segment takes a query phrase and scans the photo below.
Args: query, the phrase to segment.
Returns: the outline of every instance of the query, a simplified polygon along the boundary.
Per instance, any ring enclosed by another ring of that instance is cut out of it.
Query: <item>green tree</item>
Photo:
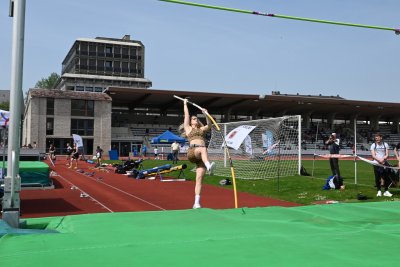
[[[50,89],[54,89],[56,85],[57,81],[60,77],[57,73],[53,72],[54,73],[51,73],[49,77],[45,78],[43,78],[35,84],[35,88]]]
[[[4,102],[0,103],[0,109],[3,110],[9,111],[9,102]]]

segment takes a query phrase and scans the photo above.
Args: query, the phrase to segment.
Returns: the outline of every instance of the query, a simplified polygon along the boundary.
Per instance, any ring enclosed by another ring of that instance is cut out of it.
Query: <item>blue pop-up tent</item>
[[[167,130],[159,136],[152,138],[151,143],[154,144],[170,144],[177,140],[178,143],[182,143],[186,142],[186,139],[182,137],[178,136]]]

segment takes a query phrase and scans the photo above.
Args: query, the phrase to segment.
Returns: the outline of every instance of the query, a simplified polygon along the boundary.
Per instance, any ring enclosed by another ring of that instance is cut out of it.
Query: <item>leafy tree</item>
[[[0,109],[3,110],[9,111],[9,102],[4,102],[0,103]]]
[[[57,81],[60,77],[57,73],[53,72],[54,73],[51,73],[49,77],[45,78],[43,78],[35,84],[35,88],[50,89],[54,89],[56,85]]]

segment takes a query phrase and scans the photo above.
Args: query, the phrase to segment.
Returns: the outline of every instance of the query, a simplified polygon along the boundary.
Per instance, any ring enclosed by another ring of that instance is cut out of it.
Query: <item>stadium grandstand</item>
[[[400,104],[352,100],[348,100],[338,96],[283,94],[278,91],[274,91],[269,95],[232,94],[183,91],[110,87],[105,91],[112,99],[112,140],[114,147],[128,142],[136,147],[167,130],[177,134],[178,127],[183,121],[182,103],[172,96],[188,97],[192,101],[206,108],[215,118],[217,122],[227,122],[252,120],[289,115],[302,115],[302,154],[312,154],[314,150],[327,150],[324,142],[332,132],[336,132],[341,140],[342,149],[352,151],[354,144],[354,122],[356,122],[357,148],[358,152],[367,151],[372,140],[373,133],[380,131],[385,137],[386,142],[393,146],[400,141],[399,133]],[[198,108],[189,110],[200,116]]]

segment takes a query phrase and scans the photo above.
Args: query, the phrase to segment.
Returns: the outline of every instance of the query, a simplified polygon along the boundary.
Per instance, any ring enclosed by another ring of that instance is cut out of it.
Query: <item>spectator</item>
[[[67,159],[67,165],[69,165],[71,159],[71,155],[73,150],[69,142],[68,144],[67,142],[66,147],[66,152],[67,156],[66,161]]]
[[[73,166],[73,162],[75,162],[75,166],[74,169],[77,169],[78,167],[78,161],[80,156],[79,154],[79,150],[76,143],[74,143],[72,150],[71,156],[71,160],[70,165],[68,168],[72,168]]]
[[[51,161],[55,163],[56,159],[56,154],[55,156],[56,150],[56,149],[54,145],[55,144],[50,144],[49,151],[49,157]]]
[[[158,153],[158,148],[159,147],[155,146],[154,151],[155,160],[159,160]]]
[[[398,162],[398,168],[400,168],[400,150],[399,152],[400,148],[400,142],[398,143],[397,144],[394,149],[394,153],[396,158]]]
[[[147,147],[144,143],[142,146],[142,155],[143,157],[147,157]]]
[[[390,197],[393,195],[388,191],[388,188],[390,183],[389,179],[388,172],[384,166],[389,165],[387,161],[389,154],[389,147],[387,143],[383,142],[383,138],[381,134],[377,133],[374,138],[375,142],[371,145],[370,149],[375,165],[373,166],[374,168],[375,181],[377,189],[377,197],[382,197],[381,187],[383,182],[385,192],[384,190],[383,196]]]
[[[96,151],[96,167],[101,167],[101,162],[102,158],[103,150],[100,146],[97,146]]]
[[[339,164],[338,157],[340,149],[340,139],[337,138],[336,133],[332,133],[329,138],[325,143],[328,147],[330,154],[331,157],[329,159],[330,166],[332,174],[332,176],[333,176],[337,175],[339,179],[341,177],[339,168]]]
[[[171,150],[173,158],[173,165],[174,163],[176,164],[178,163],[179,147],[180,147],[177,141],[175,140],[171,145]]]

